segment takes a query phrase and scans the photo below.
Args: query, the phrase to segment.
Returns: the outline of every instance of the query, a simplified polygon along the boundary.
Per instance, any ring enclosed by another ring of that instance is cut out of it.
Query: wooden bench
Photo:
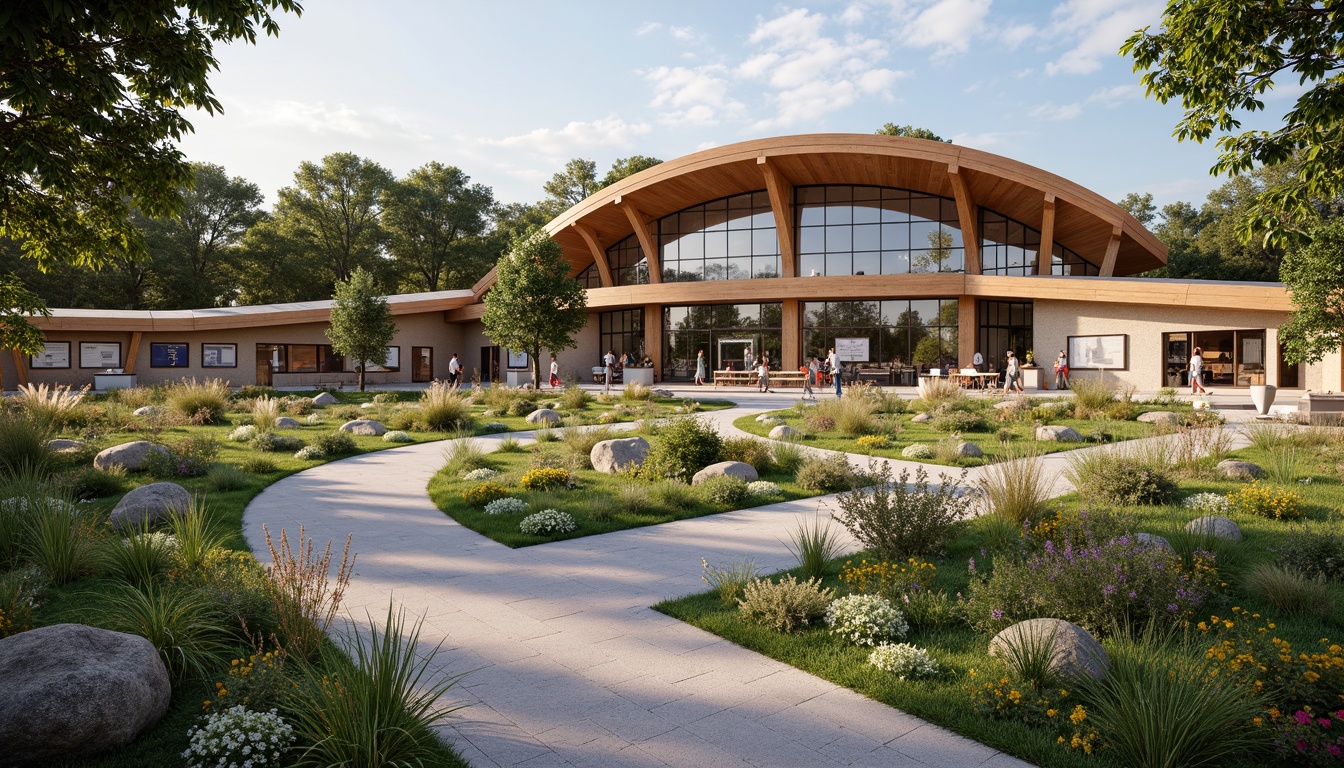
[[[715,370],[713,376],[714,386],[758,386],[758,376],[756,371],[726,370]],[[770,383],[772,387],[794,387],[801,388],[806,377],[805,373],[797,371],[771,371],[770,376]]]

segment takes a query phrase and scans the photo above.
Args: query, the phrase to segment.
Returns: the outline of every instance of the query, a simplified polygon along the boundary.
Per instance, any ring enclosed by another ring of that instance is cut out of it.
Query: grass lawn
[[[1010,673],[1002,662],[987,655],[990,636],[973,630],[955,608],[947,615],[920,625],[912,618],[907,642],[927,649],[941,667],[938,677],[903,682],[866,664],[868,650],[829,635],[823,625],[789,635],[739,620],[737,610],[724,605],[713,592],[663,602],[656,609],[749,648],[1041,766],[1109,766],[1122,764],[1104,750],[1088,756],[1055,743],[1058,736],[1070,736],[1066,719],[1058,726],[984,717],[974,708],[972,688]],[[1291,528],[1291,523],[1234,512],[1229,514],[1245,534],[1244,543],[1221,550],[1218,577],[1227,583],[1188,618],[1192,624],[1216,615],[1229,617],[1234,606],[1274,621],[1274,635],[1290,642],[1295,653],[1322,651],[1322,637],[1338,643],[1344,635],[1344,583],[1330,582],[1329,593],[1335,610],[1324,615],[1289,615],[1249,591],[1243,581],[1254,565],[1273,560]],[[1001,535],[988,517],[972,520],[936,563],[938,572],[932,588],[943,591],[958,605],[956,596],[968,594],[972,577],[968,562],[974,557],[980,576],[990,572],[998,555],[991,546]],[[1312,454],[1299,464],[1310,484],[1293,484],[1304,500],[1305,519],[1344,535],[1344,521],[1337,512],[1344,503],[1344,489],[1335,460],[1336,449],[1328,445],[1319,456]],[[1119,510],[1135,516],[1135,530],[1165,535],[1201,514],[1178,506],[1128,507]],[[1224,494],[1244,485],[1239,482],[1198,478],[1180,482],[1181,498],[1204,492]],[[869,553],[859,553],[833,562],[825,583],[841,595],[847,592],[837,573],[847,560],[856,562]],[[1067,514],[1087,506],[1076,494],[1057,499],[1052,505]],[[1275,764],[1272,754],[1223,763],[1227,765]],[[1235,455],[1261,464],[1270,462],[1264,451],[1245,449]],[[1191,627],[1194,654],[1199,655],[1212,644]]]

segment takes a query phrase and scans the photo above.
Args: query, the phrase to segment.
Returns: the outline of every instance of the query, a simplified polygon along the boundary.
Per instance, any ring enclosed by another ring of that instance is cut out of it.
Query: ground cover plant
[[[531,429],[520,416],[484,416],[491,406],[487,397],[457,410],[461,395],[436,393],[424,400],[418,392],[335,393],[338,404],[319,408],[311,400],[318,392],[282,393],[253,387],[231,393],[218,382],[188,382],[167,387],[146,387],[105,396],[44,392],[10,403],[0,414],[0,637],[37,626],[71,621],[118,628],[152,637],[174,672],[174,700],[167,716],[147,734],[117,753],[78,762],[88,766],[181,766],[190,728],[202,724],[201,701],[218,699],[219,691],[242,690],[249,684],[226,673],[230,669],[261,669],[249,659],[280,653],[294,680],[306,657],[335,680],[358,680],[358,669],[342,656],[319,651],[330,643],[306,628],[324,625],[326,612],[315,612],[311,581],[296,580],[289,591],[298,600],[282,600],[247,548],[240,528],[245,505],[269,484],[320,462],[397,446],[379,437],[349,435],[335,430],[350,418],[370,418],[405,427],[404,435],[415,443],[456,437],[462,427],[484,433],[490,421],[506,422],[507,428]],[[111,531],[106,515],[126,491],[157,479],[177,482],[197,497],[193,515],[152,530]],[[166,446],[169,452],[139,472],[94,470],[90,462],[98,449],[142,439]],[[583,420],[618,420],[672,414],[682,403],[671,400],[641,404],[641,411],[619,407],[619,402],[585,403]],[[422,724],[407,737],[429,750],[426,764],[459,765],[458,758]],[[53,454],[44,443],[54,437],[80,439],[86,447],[72,453]],[[296,705],[270,697],[288,722],[295,723]],[[282,647],[256,648],[256,643],[275,635]],[[450,423],[454,431],[432,431],[430,420]],[[298,419],[299,427],[279,428],[283,416]],[[299,728],[301,748],[312,737]],[[495,399],[517,398],[500,390]],[[133,409],[154,406],[138,417]]]
[[[1165,504],[1100,505],[1095,497],[1073,494],[1021,512],[975,517],[941,552],[902,560],[870,550],[837,560],[816,588],[844,595],[880,595],[902,611],[910,627],[902,644],[880,654],[810,624],[785,633],[751,621],[715,591],[664,602],[656,609],[1041,766],[1254,765],[1334,765],[1339,759],[1344,683],[1344,588],[1337,546],[1343,540],[1344,448],[1316,434],[1314,446],[1304,447],[1291,489],[1262,480],[1255,487],[1298,496],[1296,518],[1237,503],[1251,482],[1223,478],[1210,460],[1166,468],[1176,490]],[[1014,667],[987,652],[991,636],[1017,619],[1061,614],[1093,629],[1112,658],[1112,672],[1092,685]],[[1206,513],[1230,517],[1245,535],[1240,544],[1215,538],[1188,524]],[[1266,464],[1270,448],[1249,447],[1231,455]],[[726,575],[730,564],[706,563],[705,567]],[[1170,549],[1148,536],[1162,536]]]

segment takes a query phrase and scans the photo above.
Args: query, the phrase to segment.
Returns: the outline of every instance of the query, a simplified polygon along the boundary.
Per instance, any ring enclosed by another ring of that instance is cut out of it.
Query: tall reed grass
[[[421,393],[419,404],[425,424],[433,431],[449,432],[471,426],[471,405],[455,386],[439,381],[435,381]]]
[[[203,680],[233,650],[226,625],[211,611],[200,593],[194,590],[175,588],[151,582],[142,589],[127,587],[103,596],[104,605],[111,628],[144,637],[154,645],[174,681]]]
[[[279,542],[273,541],[269,530],[263,524],[263,530],[272,560],[268,573],[281,635],[281,645],[291,657],[302,660],[313,659],[321,646],[325,633],[334,619],[353,571],[356,556],[350,550],[352,533],[347,539],[340,563],[333,580],[331,576],[332,553],[330,540],[319,556],[316,552],[313,539],[305,536],[304,528],[300,526],[297,548],[292,548],[285,529],[281,529]]]
[[[0,477],[9,478],[27,475],[45,479],[50,473],[56,456],[46,445],[52,434],[51,427],[24,412],[0,411]]]
[[[35,421],[53,429],[59,428],[73,421],[79,411],[82,400],[89,390],[89,385],[77,391],[66,385],[51,385],[45,384],[19,384],[16,400],[22,409]]]
[[[165,403],[169,409],[180,417],[201,424],[221,424],[227,410],[231,393],[228,383],[219,378],[202,380],[193,379],[184,379],[165,388]]]
[[[273,430],[280,416],[281,401],[264,395],[255,399],[251,408],[252,422],[260,432]]]
[[[844,552],[845,542],[838,529],[832,525],[829,519],[825,520],[818,514],[807,520],[799,519],[790,533],[790,541],[784,544],[797,560],[805,579],[822,579],[826,575],[830,562]]]
[[[1006,459],[984,467],[977,484],[986,504],[985,512],[1002,517],[1019,527],[1026,521],[1038,521],[1052,495],[1053,477],[1047,476],[1044,459],[1039,450],[1029,447],[1008,452]]]

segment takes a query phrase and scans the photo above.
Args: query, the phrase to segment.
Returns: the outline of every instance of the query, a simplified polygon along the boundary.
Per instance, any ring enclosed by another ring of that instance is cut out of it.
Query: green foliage
[[[143,468],[152,477],[160,479],[179,477],[197,477],[207,473],[218,454],[221,445],[214,436],[198,434],[183,439],[169,446],[167,452],[154,450],[149,452],[145,459]]]
[[[687,481],[702,468],[716,462],[722,449],[722,439],[712,424],[694,416],[681,416],[673,419],[660,429],[640,470],[641,476],[651,479],[671,478]]]
[[[758,576],[758,570],[755,562],[745,557],[726,567],[714,566],[702,557],[702,580],[708,583],[724,604],[731,607],[735,605],[745,586]]]
[[[509,489],[496,482],[487,481],[474,485],[463,492],[462,497],[468,504],[477,507],[483,507],[491,501],[509,496]]]
[[[811,579],[823,579],[829,567],[830,561],[839,556],[844,550],[844,543],[828,520],[823,520],[818,514],[809,521],[799,520],[796,525],[789,533],[790,541],[785,544],[797,560],[804,577]]]
[[[1113,450],[1097,450],[1070,454],[1066,475],[1080,494],[1087,498],[1118,505],[1158,505],[1170,503],[1175,497],[1178,487],[1165,468],[1145,461],[1140,457]]]
[[[220,548],[215,548],[207,553],[198,571],[182,573],[180,580],[196,589],[212,614],[222,625],[240,633],[245,626],[252,633],[267,636],[280,631],[270,586],[264,569],[250,553]]]
[[[697,495],[695,489],[681,481],[664,479],[651,485],[653,497],[660,506],[666,509],[683,509],[688,508],[694,504]]]
[[[774,466],[781,472],[788,474],[794,474],[799,470],[805,459],[803,448],[795,443],[784,441],[779,441],[772,444],[771,458]]]
[[[1278,547],[1274,549],[1277,563],[1286,568],[1296,570],[1309,577],[1320,576],[1333,581],[1344,581],[1344,535],[1338,529],[1323,525],[1309,524],[1300,524],[1287,533]]]
[[[601,187],[606,187],[637,173],[660,164],[664,161],[653,157],[638,155],[634,155],[626,158],[619,158],[613,161],[611,168],[599,182]]]
[[[1037,692],[1058,686],[1059,680],[1053,664],[1057,639],[1055,632],[1030,632],[1022,625],[1018,624],[1006,630],[1004,640],[999,647],[999,653],[1014,678],[1027,683]]]
[[[1334,219],[1312,229],[1310,242],[1288,250],[1280,270],[1280,278],[1292,294],[1293,308],[1288,320],[1281,326],[1279,332],[1285,359],[1290,364],[1301,362],[1318,363],[1325,355],[1337,350],[1344,339],[1344,321],[1339,314],[1341,307],[1341,290],[1344,286],[1344,220]]]
[[[111,576],[137,589],[148,589],[152,584],[164,580],[172,564],[176,543],[174,538],[165,534],[151,531],[147,524],[140,526],[125,538],[113,537],[106,539],[103,549],[103,560]]]
[[[560,247],[540,229],[513,241],[509,253],[500,260],[496,268],[496,281],[485,298],[485,310],[482,318],[485,334],[497,344],[528,352],[534,381],[542,382],[540,358],[543,348],[557,352],[574,346],[574,336],[588,323],[586,292],[569,274],[571,268]]]
[[[1114,384],[1103,375],[1095,378],[1090,377],[1076,376],[1071,377],[1069,385],[1073,393],[1074,412],[1077,418],[1088,418],[1094,414],[1101,412],[1108,406],[1116,402],[1116,390]]]
[[[762,625],[781,632],[792,632],[809,626],[824,616],[828,604],[834,596],[834,589],[822,589],[819,579],[798,582],[791,574],[775,582],[765,579],[754,579],[743,588],[743,597],[738,600],[739,614],[744,621]]]
[[[239,490],[249,487],[252,483],[248,473],[240,465],[219,463],[211,467],[206,474],[205,479],[207,486],[217,492],[227,492]]]
[[[274,473],[279,470],[274,460],[268,457],[260,456],[253,456],[245,458],[240,461],[239,466],[243,471],[253,475],[265,475]]]
[[[43,478],[49,473],[54,456],[46,445],[51,436],[50,429],[24,412],[4,411],[0,413],[0,477],[12,477],[30,473]]]
[[[355,267],[347,279],[336,283],[327,335],[335,352],[344,356],[353,362],[358,373],[359,392],[365,392],[365,373],[368,365],[382,366],[387,360],[387,347],[398,329],[385,299],[380,293],[372,274],[361,267]]]
[[[943,404],[930,412],[931,418],[928,423],[929,427],[935,431],[947,433],[959,433],[979,430],[984,427],[984,421],[980,414],[971,411],[951,404]]]
[[[957,487],[965,480],[966,470],[956,479],[942,475],[936,489],[931,489],[926,471],[921,467],[917,468],[912,486],[908,469],[893,480],[890,464],[883,463],[873,475],[874,487],[856,488],[840,495],[837,502],[839,509],[832,515],[865,547],[893,559],[938,552],[957,535],[971,504],[969,497],[957,495]]]
[[[1335,608],[1324,576],[1318,575],[1310,577],[1297,570],[1267,563],[1261,563],[1251,570],[1245,580],[1244,586],[1249,593],[1267,601],[1280,612],[1293,615],[1311,615],[1323,617],[1333,615]]]
[[[801,487],[811,490],[827,492],[835,492],[851,488],[856,478],[855,473],[842,453],[806,456],[796,471],[796,481]]]
[[[1020,527],[1025,521],[1038,522],[1047,503],[1052,495],[1052,477],[1047,475],[1042,455],[1032,449],[1025,449],[1016,455],[1012,455],[985,468],[977,482],[977,487],[981,490],[990,513],[1001,517]]]
[[[490,467],[490,461],[479,442],[470,438],[463,438],[449,441],[443,451],[445,464],[441,471],[454,476],[461,476],[473,470]]]
[[[513,416],[524,417],[537,410],[537,405],[529,400],[520,398],[511,402],[507,410],[508,414]]]
[[[578,386],[577,384],[572,384],[565,389],[561,396],[561,402],[565,409],[577,411],[586,409],[590,405],[593,400],[592,395]]]
[[[723,440],[719,456],[719,461],[734,461],[750,464],[759,474],[769,471],[773,466],[771,443],[752,437],[729,437]]]
[[[225,658],[231,647],[227,641],[227,628],[210,609],[201,594],[189,589],[164,586],[151,582],[139,588],[129,587],[103,595],[109,626],[116,630],[145,637],[153,644],[174,680],[204,679],[211,669]]]
[[[876,415],[879,404],[872,398],[863,396],[861,388],[852,388],[839,399],[824,401],[816,405],[814,413],[819,417],[815,420],[821,424],[823,419],[829,418],[839,432],[844,435],[855,437],[875,432],[877,426]]]
[[[735,508],[742,504],[748,499],[749,495],[746,482],[740,478],[731,476],[711,477],[695,488],[706,501],[721,507]]]
[[[101,527],[88,515],[82,514],[70,499],[41,493],[10,500],[19,506],[25,522],[25,529],[22,538],[26,560],[41,568],[54,585],[63,585],[97,572],[102,563],[99,555]]]
[[[164,397],[166,405],[171,412],[183,419],[194,419],[196,424],[218,424],[223,423],[230,399],[230,390],[227,383],[221,379],[208,379],[200,382],[193,378],[179,381],[166,387]]]
[[[908,125],[898,125],[888,122],[878,129],[874,134],[881,135],[912,138],[952,144],[951,139],[945,139],[925,128]]]
[[[381,222],[388,236],[388,248],[400,269],[402,292],[414,292],[469,288],[492,267],[491,240],[486,234],[494,199],[490,188],[480,184],[471,184],[469,176],[456,167],[430,162],[391,185],[385,198]]]
[[[320,448],[326,456],[340,456],[353,453],[358,449],[354,440],[347,432],[336,431],[326,433],[313,438],[311,445]]]
[[[201,571],[211,553],[224,545],[225,537],[217,528],[215,521],[199,498],[193,497],[192,505],[188,510],[176,511],[169,517],[169,528],[175,541],[173,549],[175,562],[188,572],[193,573]]]
[[[435,431],[450,431],[469,427],[472,421],[470,404],[456,387],[436,381],[423,391],[420,398],[421,417],[428,428]]]

